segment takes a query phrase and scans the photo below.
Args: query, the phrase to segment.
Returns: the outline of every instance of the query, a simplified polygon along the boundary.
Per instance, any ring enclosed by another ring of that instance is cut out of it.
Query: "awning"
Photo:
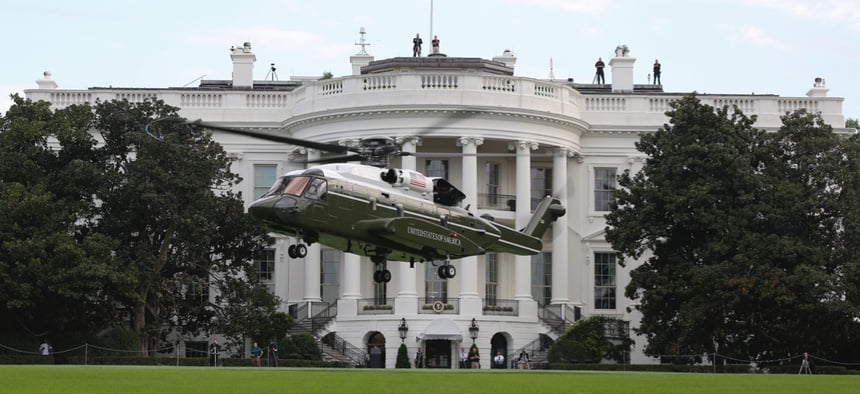
[[[418,337],[419,340],[445,340],[462,341],[462,336],[459,328],[456,323],[449,319],[445,318],[440,318],[431,322],[424,331]]]

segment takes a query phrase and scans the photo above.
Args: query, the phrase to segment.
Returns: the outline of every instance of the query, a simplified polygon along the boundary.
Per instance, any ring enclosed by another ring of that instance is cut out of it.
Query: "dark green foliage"
[[[281,358],[285,357],[290,359],[313,360],[322,360],[322,354],[317,340],[311,334],[295,334],[286,339],[280,349]]]
[[[408,350],[405,344],[401,344],[398,349],[395,368],[411,368],[410,358],[409,360]]]
[[[286,337],[286,333],[293,327],[295,323],[292,317],[285,313],[281,312],[275,312],[267,314],[260,314],[252,318],[253,320],[246,323],[250,326],[253,325],[254,329],[249,332],[250,337],[262,347],[274,340],[278,344],[282,343]]]
[[[113,101],[53,110],[45,103],[17,99],[0,123],[0,214],[0,329],[29,335],[68,338],[70,332],[94,332],[113,325],[131,322],[131,328],[140,338],[140,350],[148,351],[172,329],[189,336],[219,328],[235,339],[256,328],[241,326],[253,316],[272,314],[277,299],[258,287],[253,270],[253,256],[269,243],[265,230],[251,221],[245,213],[241,197],[224,191],[240,180],[229,171],[230,159],[205,131],[170,120],[156,123],[153,130],[162,140],[145,135],[144,127],[155,118],[176,117],[177,109],[155,100],[136,103]],[[219,288],[217,299],[209,299],[209,288]]]
[[[690,96],[672,103],[670,124],[642,137],[636,148],[649,157],[641,173],[622,173],[607,222],[607,240],[627,259],[643,258],[645,263],[633,270],[625,295],[637,301],[636,308],[644,314],[637,331],[649,339],[644,351],[651,355],[692,355],[715,352],[744,360],[774,359],[809,351],[836,359],[855,360],[858,347],[858,323],[852,320],[858,313],[858,254],[860,246],[860,175],[856,142],[839,137],[817,116],[799,112],[783,116],[784,127],[770,134],[752,127],[755,118],[746,118],[739,110],[715,109]]]
[[[625,336],[618,338],[608,338],[607,330],[612,325],[621,325],[626,327],[626,323],[618,319],[601,316],[593,316],[589,318],[578,321],[561,336],[558,341],[551,346],[548,356],[549,362],[567,362],[600,363],[605,357],[621,364],[626,361],[632,344],[631,340]],[[612,331],[619,332],[616,328]]]

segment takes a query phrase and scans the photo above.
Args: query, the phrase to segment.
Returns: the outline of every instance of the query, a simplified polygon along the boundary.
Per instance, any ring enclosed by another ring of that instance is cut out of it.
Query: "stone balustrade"
[[[131,102],[140,102],[147,99],[159,99],[181,108],[183,116],[221,122],[250,120],[265,123],[282,122],[286,119],[321,112],[353,111],[363,107],[435,106],[489,108],[583,120],[596,129],[604,128],[638,130],[657,128],[665,123],[670,101],[684,96],[680,93],[634,94],[583,94],[567,85],[522,77],[461,73],[404,73],[360,75],[308,82],[293,91],[281,90],[266,91],[240,89],[208,90],[192,88],[142,89],[114,88],[93,88],[84,90],[34,89],[25,91],[28,98],[49,101],[58,108],[100,100],[125,99]],[[701,95],[702,102],[717,107],[739,107],[746,115],[758,114],[758,128],[779,128],[781,114],[802,108],[821,113],[827,122],[837,127],[843,127],[842,98],[820,97],[782,97],[774,95]],[[248,115],[248,108],[254,109],[253,115]]]

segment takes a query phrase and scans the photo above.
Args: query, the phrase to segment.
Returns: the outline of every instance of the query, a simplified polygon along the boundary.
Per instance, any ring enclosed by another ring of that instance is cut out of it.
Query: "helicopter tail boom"
[[[557,218],[562,216],[567,212],[559,200],[550,196],[546,196],[538,205],[531,219],[522,232],[537,238],[541,238],[546,230]]]

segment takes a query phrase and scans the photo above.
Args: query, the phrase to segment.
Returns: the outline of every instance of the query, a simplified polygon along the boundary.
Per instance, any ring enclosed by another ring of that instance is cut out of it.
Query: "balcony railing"
[[[508,211],[516,211],[516,203],[517,195],[498,194],[478,193],[478,208],[482,209]],[[534,211],[542,200],[542,198],[530,198],[530,207],[531,211]]]
[[[459,298],[453,298],[439,299],[437,298],[423,298],[419,298],[418,314],[459,314]]]
[[[394,298],[387,298],[383,300],[380,300],[372,298],[358,299],[358,306],[357,315],[373,315],[394,314]]]
[[[518,316],[518,310],[519,302],[516,300],[498,299],[492,300],[484,299],[483,304],[483,315],[494,316]]]
[[[357,106],[380,107],[427,103],[461,106],[478,106],[491,102],[500,108],[514,108],[525,111],[545,112],[586,121],[600,130],[600,125],[658,127],[666,121],[665,112],[670,109],[669,102],[681,96],[661,94],[583,94],[570,86],[529,78],[451,73],[445,74],[415,72],[411,73],[349,76],[326,80],[305,82],[292,91],[234,90],[200,90],[185,88],[94,88],[82,90],[30,89],[25,91],[28,99],[49,101],[58,109],[73,104],[94,103],[98,100],[126,99],[135,103],[147,99],[159,99],[170,105],[180,107],[182,115],[188,117],[204,117],[213,121],[236,121],[237,112],[227,110],[256,109],[255,120],[281,122],[288,119],[326,111],[351,110]],[[774,95],[745,95],[700,95],[701,102],[717,107],[738,107],[748,115],[758,115],[757,127],[781,127],[780,116],[786,112],[804,108],[811,112],[820,112],[826,122],[841,127],[844,122],[841,97],[781,97]],[[621,112],[632,116],[617,116]]]

